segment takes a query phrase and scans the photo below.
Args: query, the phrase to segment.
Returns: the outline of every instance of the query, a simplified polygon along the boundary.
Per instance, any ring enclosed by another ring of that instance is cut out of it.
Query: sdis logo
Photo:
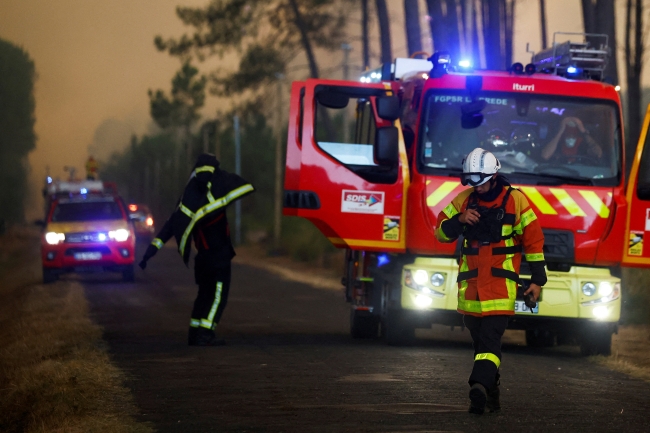
[[[384,193],[382,192],[363,191],[343,190],[342,195],[341,212],[360,213],[383,214],[384,210]]]

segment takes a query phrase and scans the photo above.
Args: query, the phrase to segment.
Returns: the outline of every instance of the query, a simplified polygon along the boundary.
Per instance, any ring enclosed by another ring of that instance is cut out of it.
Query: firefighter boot
[[[497,371],[495,385],[492,389],[488,390],[487,395],[486,407],[489,413],[496,413],[500,412],[501,408],[500,403],[500,387],[499,389],[500,381],[500,375]]]
[[[492,389],[487,392],[486,407],[489,413],[496,413],[500,412],[501,408],[500,403],[500,390],[498,384]]]
[[[470,406],[468,412],[474,414],[481,415],[484,413],[486,404],[487,397],[487,393],[485,387],[479,383],[474,383],[471,387],[469,395],[470,401]]]
[[[190,345],[195,346],[220,346],[225,345],[225,340],[217,337],[213,331],[209,329],[202,328],[198,328],[196,338],[193,343],[194,344],[190,343]]]

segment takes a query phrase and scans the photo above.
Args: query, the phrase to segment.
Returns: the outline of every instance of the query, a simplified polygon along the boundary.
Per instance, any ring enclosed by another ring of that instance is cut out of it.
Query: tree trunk
[[[510,67],[513,63],[513,34],[516,0],[503,0],[502,6],[503,10],[504,36],[504,44],[505,66]]]
[[[448,50],[448,44],[445,31],[444,30],[444,17],[443,17],[441,0],[428,0],[426,1],[429,18],[429,23],[431,35],[433,42],[433,48],[434,52],[439,51]]]
[[[409,57],[415,53],[422,51],[421,33],[418,0],[404,0],[405,26],[407,41],[407,48]]]
[[[361,19],[362,29],[362,58],[363,66],[362,64],[363,71],[369,70],[369,44],[368,27],[369,23],[368,4],[368,0],[361,0],[361,5],[362,15]]]
[[[451,54],[452,62],[457,63],[460,59],[460,37],[458,23],[458,16],[456,0],[446,0],[445,30],[447,34],[447,41],[449,46],[447,50]]]
[[[627,93],[626,97],[628,130],[626,136],[626,173],[629,173],[641,127],[641,103],[640,99],[641,91],[641,77],[644,47],[643,42],[643,0],[627,0],[626,11],[625,46],[626,70]],[[634,22],[632,22],[632,10],[634,7]],[[632,41],[632,31],[634,31],[634,44]]]
[[[381,63],[391,63],[393,60],[391,45],[390,28],[386,0],[376,0],[376,6],[379,25],[381,49]]]
[[[540,0],[540,16],[541,38],[541,48],[545,50],[548,46],[547,34],[546,13],[546,7],[545,0]]]
[[[598,33],[603,33],[608,35],[608,43],[610,54],[607,66],[604,72],[605,77],[608,77],[614,84],[618,84],[619,80],[618,74],[617,61],[616,25],[615,12],[615,0],[598,0],[596,12],[596,22]]]
[[[483,18],[484,40],[487,69],[496,70],[504,69],[505,61],[501,46],[501,10],[500,0],[483,0]]]
[[[582,9],[584,28],[585,33],[596,33],[596,5],[594,0],[581,0],[582,5]]]
[[[300,32],[302,45],[307,57],[310,70],[311,78],[319,78],[319,71],[310,41],[307,35],[305,24],[297,4],[296,0],[289,0],[290,5],[294,13],[294,23]]]

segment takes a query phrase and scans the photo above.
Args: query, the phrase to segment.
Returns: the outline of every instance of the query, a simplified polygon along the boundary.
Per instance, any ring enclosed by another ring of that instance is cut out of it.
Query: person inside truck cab
[[[539,221],[524,194],[511,186],[507,179],[498,173],[501,165],[493,153],[477,147],[467,155],[462,164],[461,184],[473,186],[461,192],[439,213],[435,236],[441,242],[454,242],[462,236],[461,258],[459,262],[458,283],[458,312],[463,314],[463,320],[472,337],[474,350],[474,366],[468,381],[470,388],[470,413],[481,414],[486,410],[496,412],[500,410],[499,389],[501,354],[501,338],[514,312],[518,287],[520,283],[519,272],[523,254],[529,264],[531,272],[530,284],[523,294],[532,296],[532,301],[536,302],[546,281],[545,263],[543,249],[544,237]]]
[[[595,159],[600,159],[603,154],[602,148],[590,134],[578,117],[567,117],[562,120],[559,130],[556,135],[544,147],[541,152],[541,156],[543,160],[549,160],[552,158],[557,160],[573,162],[583,157]]]

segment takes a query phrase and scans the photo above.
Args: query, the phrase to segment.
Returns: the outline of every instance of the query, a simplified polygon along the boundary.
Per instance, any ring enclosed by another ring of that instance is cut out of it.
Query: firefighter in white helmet
[[[491,412],[500,411],[499,392],[499,369],[501,362],[501,338],[514,311],[515,302],[520,283],[525,287],[526,283],[520,281],[519,272],[523,253],[531,271],[531,281],[522,294],[531,296],[536,302],[546,281],[543,249],[544,239],[541,227],[534,212],[523,193],[512,187],[506,178],[499,174],[500,163],[492,153],[477,147],[467,155],[463,162],[462,184],[472,186],[457,195],[439,215],[436,236],[440,242],[452,242],[462,236],[461,259],[459,263],[458,288],[458,311],[463,315],[465,326],[470,330],[474,349],[474,366],[469,379],[470,413],[481,414],[487,409]]]

